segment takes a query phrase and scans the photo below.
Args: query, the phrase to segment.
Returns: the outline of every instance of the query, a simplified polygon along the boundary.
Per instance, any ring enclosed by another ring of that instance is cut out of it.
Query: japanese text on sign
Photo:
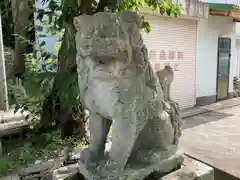
[[[151,50],[150,49],[149,54],[150,59],[156,59],[156,58],[159,54],[159,58],[157,59],[164,60],[183,60],[183,52],[179,51],[175,52],[177,51],[167,51],[161,50],[158,54],[157,51],[153,50]]]
[[[150,50],[149,52],[149,56],[150,60],[160,60],[164,62],[156,63],[155,64],[155,70],[160,70],[161,68],[161,66],[163,66],[162,68],[167,65],[170,65],[174,70],[175,71],[179,71],[179,65],[177,61],[174,60],[183,60],[183,52],[179,51],[168,50],[170,51],[161,50],[157,53],[158,52],[154,50]],[[171,62],[171,63],[169,62],[170,60]]]

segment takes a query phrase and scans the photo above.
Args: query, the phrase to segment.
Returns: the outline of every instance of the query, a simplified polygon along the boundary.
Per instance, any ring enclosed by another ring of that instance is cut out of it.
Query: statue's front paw
[[[102,163],[102,167],[101,165],[98,170],[101,178],[99,179],[104,180],[119,180],[120,178],[119,174],[120,174],[121,171],[119,169],[119,164],[110,160],[107,160],[103,165]]]
[[[79,161],[85,165],[87,169],[88,168],[90,170],[96,168],[98,166],[98,162],[97,164],[96,159],[92,158],[91,152],[90,152],[89,148],[86,148],[81,151],[81,152]]]
[[[84,164],[86,164],[88,161],[90,157],[90,152],[88,148],[86,148],[81,151],[81,152],[79,161]]]
[[[154,164],[160,161],[161,159],[158,154],[153,151],[149,150],[140,150],[138,154],[137,161],[138,163],[147,164]]]

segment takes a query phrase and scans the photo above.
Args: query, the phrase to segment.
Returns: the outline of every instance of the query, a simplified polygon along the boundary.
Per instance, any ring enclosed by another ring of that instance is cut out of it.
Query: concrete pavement
[[[216,179],[219,180],[219,179],[224,180],[240,179],[240,105],[236,106],[226,107],[227,108],[217,110],[213,110],[210,112],[205,113],[194,116],[191,116],[183,120],[183,134],[181,138],[180,147],[185,153],[187,155],[205,163],[215,168]],[[228,103],[224,102],[221,104],[229,104],[229,100]]]

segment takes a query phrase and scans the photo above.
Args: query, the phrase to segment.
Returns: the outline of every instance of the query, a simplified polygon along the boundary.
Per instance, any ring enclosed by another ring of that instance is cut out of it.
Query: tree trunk
[[[60,128],[63,137],[73,135],[77,127],[79,136],[83,138],[86,134],[85,128],[86,118],[84,111],[84,108],[76,96],[76,105],[71,107],[67,107],[60,99],[58,93],[61,89],[59,88],[61,84],[65,83],[61,77],[63,76],[56,76],[55,82],[52,91],[46,99],[43,105],[43,109],[41,118],[42,122],[51,122],[55,121],[58,128]],[[65,31],[63,36],[63,40],[61,46],[58,56],[58,73],[71,73],[76,74],[76,54],[75,35],[76,31],[72,20],[72,22],[66,24]],[[89,0],[87,1],[82,1],[81,8],[81,14],[93,14],[92,8],[92,4],[93,0]],[[51,108],[56,104],[55,108]],[[77,116],[77,119],[73,118]]]
[[[72,70],[72,69],[76,63],[76,50],[75,39],[75,35],[76,31],[72,23],[70,25],[70,23],[66,25],[65,32],[64,31],[63,39],[60,50],[59,49],[58,60],[58,72],[71,72]]]
[[[49,122],[56,122],[57,128],[60,128],[63,137],[69,136],[73,135],[74,127],[76,127],[76,121],[73,117],[75,116],[73,110],[74,107],[68,107],[64,105],[59,96],[59,92],[61,91],[61,85],[68,82],[63,82],[62,75],[57,75],[54,84],[52,91],[49,95],[45,100],[43,105],[43,109],[41,117],[42,124],[45,125],[49,124]],[[58,74],[68,73],[72,73],[73,75],[77,72],[72,70],[76,63],[76,59],[75,34],[75,27],[71,24],[67,24],[64,32],[63,39],[59,53],[58,58]],[[84,128],[83,119],[79,119],[78,121],[80,124],[82,130],[83,126]],[[83,114],[84,109],[80,109],[80,112],[76,112]],[[85,132],[81,132],[81,137],[85,136]],[[50,129],[45,127],[44,130],[49,131]],[[76,101],[77,103],[77,96]]]
[[[15,76],[20,78],[25,71],[25,58],[26,48],[27,44],[24,38],[27,39],[27,27],[29,22],[28,18],[31,12],[31,10],[29,6],[28,0],[11,0],[12,11],[14,26],[14,34],[19,37],[15,37],[15,41],[14,58],[14,68],[13,72]]]

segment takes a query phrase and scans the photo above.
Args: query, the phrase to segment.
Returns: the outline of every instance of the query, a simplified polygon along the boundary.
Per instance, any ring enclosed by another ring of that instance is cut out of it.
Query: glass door
[[[229,77],[229,72],[231,52],[231,39],[225,38],[219,38],[218,51],[218,58],[217,77],[217,100],[222,100],[227,98],[228,96]]]

